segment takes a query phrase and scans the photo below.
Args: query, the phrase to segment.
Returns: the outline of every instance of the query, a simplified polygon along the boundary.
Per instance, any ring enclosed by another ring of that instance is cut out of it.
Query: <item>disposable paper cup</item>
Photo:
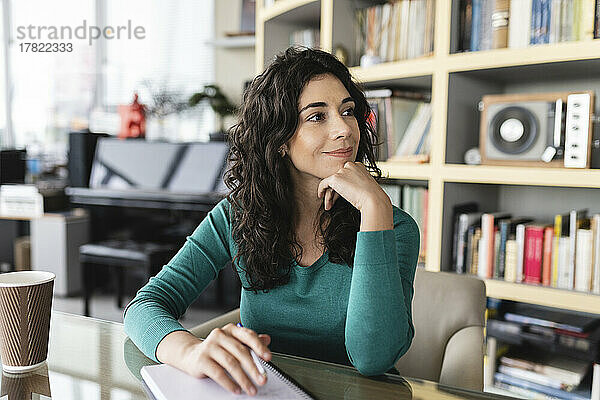
[[[0,356],[3,371],[15,374],[31,371],[43,365],[47,357],[52,298],[55,275],[49,272],[37,271],[22,271],[10,273],[0,274]]]

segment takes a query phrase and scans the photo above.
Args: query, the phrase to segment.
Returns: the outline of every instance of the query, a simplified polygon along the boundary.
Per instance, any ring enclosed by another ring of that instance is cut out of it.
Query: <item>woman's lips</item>
[[[353,150],[352,147],[351,147],[346,150],[347,151],[342,151],[326,152],[325,154],[329,155],[329,156],[341,158],[346,158],[352,155]]]

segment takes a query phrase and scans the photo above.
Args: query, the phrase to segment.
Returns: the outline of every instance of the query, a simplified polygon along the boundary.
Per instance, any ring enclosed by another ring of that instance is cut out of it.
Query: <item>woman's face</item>
[[[293,165],[293,171],[304,178],[315,177],[320,180],[336,173],[345,163],[356,159],[360,137],[360,133],[357,121],[354,115],[355,103],[343,84],[333,74],[326,74],[315,77],[306,84],[300,96],[299,103],[299,119],[298,128],[288,143],[288,155]]]

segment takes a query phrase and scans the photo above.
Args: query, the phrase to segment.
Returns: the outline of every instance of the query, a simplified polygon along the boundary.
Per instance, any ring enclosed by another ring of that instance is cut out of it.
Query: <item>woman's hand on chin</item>
[[[347,162],[336,173],[322,180],[318,187],[318,198],[324,197],[324,206],[326,210],[330,210],[340,195],[361,212],[365,211],[367,208],[380,207],[389,207],[391,211],[391,203],[387,195],[361,162]]]

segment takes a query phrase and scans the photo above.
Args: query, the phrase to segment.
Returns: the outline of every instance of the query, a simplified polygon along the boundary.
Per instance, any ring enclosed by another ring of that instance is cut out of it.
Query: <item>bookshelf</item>
[[[502,49],[465,53],[451,53],[455,49],[458,0],[437,0],[435,14],[434,51],[430,56],[375,65],[368,68],[350,67],[352,75],[367,88],[386,86],[430,89],[433,111],[430,134],[432,145],[429,164],[414,164],[389,161],[378,163],[385,176],[405,182],[426,183],[429,190],[426,269],[432,271],[448,270],[452,239],[452,206],[472,199],[488,205],[489,209],[507,211],[520,216],[532,211],[534,217],[564,213],[573,207],[589,208],[591,212],[600,212],[600,170],[580,170],[556,168],[507,167],[464,164],[464,152],[479,143],[479,114],[477,104],[483,94],[568,90],[593,90],[600,95],[600,40],[531,46],[523,49]],[[343,44],[350,52],[350,60],[354,60],[353,3],[346,0],[280,0],[264,10],[262,0],[257,0],[256,72],[260,72],[273,55],[287,47],[286,38],[272,36],[285,33],[282,27],[292,21],[291,31],[297,26],[320,26],[321,48],[331,52],[334,45]],[[586,293],[486,279],[488,296],[501,299],[514,300],[571,310],[600,313],[600,296]],[[378,2],[361,0],[359,6],[369,6]],[[600,114],[600,101],[596,101],[596,114]],[[269,28],[275,24],[279,29]]]

